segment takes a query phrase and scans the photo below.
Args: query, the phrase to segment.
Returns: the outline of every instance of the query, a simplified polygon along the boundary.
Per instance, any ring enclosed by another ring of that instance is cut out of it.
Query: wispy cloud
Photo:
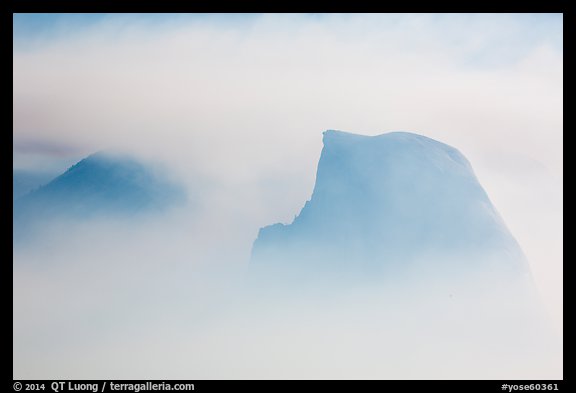
[[[48,140],[42,140],[36,139],[34,140],[14,140],[13,147],[14,154],[40,154],[54,156],[58,157],[63,156],[67,156],[73,154],[78,154],[78,149],[72,146]]]

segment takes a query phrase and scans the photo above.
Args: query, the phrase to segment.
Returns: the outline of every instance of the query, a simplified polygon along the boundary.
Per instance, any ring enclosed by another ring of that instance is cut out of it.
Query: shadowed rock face
[[[17,242],[27,238],[37,227],[61,220],[76,221],[92,218],[128,218],[147,213],[162,211],[170,206],[184,202],[186,198],[184,190],[178,186],[156,175],[152,169],[129,157],[100,152],[87,157],[71,167],[64,173],[45,185],[15,200],[13,215],[14,241]]]
[[[316,181],[312,197],[290,225],[276,224],[261,229],[253,247],[252,266],[255,271],[276,270],[297,275],[301,273],[338,276],[385,277],[408,275],[426,275],[441,270],[444,276],[484,274],[503,277],[529,274],[523,253],[496,211],[476,177],[467,159],[456,149],[426,137],[408,132],[393,132],[371,137],[331,130],[324,132],[324,145],[318,165]]]

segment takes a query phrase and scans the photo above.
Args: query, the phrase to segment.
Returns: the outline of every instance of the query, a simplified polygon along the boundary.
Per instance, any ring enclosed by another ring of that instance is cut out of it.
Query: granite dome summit
[[[481,272],[495,277],[528,276],[529,270],[523,252],[497,212],[475,175],[469,162],[457,149],[429,138],[409,132],[392,132],[374,136],[363,136],[341,131],[329,130],[323,133],[323,147],[318,165],[315,186],[311,197],[291,224],[275,224],[261,229],[253,246],[252,263],[255,270],[278,269],[282,271],[317,273],[325,275],[379,277],[407,274],[420,275],[440,268],[449,274],[472,276],[472,272]]]

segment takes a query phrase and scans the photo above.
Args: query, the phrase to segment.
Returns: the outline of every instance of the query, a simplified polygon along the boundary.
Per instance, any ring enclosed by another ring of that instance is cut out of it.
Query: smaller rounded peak
[[[101,160],[114,161],[130,159],[134,158],[131,154],[111,149],[105,150],[100,150],[93,153],[86,157],[85,160]]]

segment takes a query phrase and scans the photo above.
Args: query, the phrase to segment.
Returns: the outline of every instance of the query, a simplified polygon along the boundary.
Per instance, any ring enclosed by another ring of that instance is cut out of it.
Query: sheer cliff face
[[[330,130],[324,133],[322,150],[313,195],[291,225],[276,224],[261,229],[253,248],[253,267],[257,269],[278,268],[284,270],[315,272],[335,272],[372,275],[404,274],[412,271],[422,273],[442,269],[448,274],[471,271],[504,275],[526,274],[527,267],[521,250],[495,210],[465,157],[456,149],[426,137],[406,132],[394,132],[371,137]]]

